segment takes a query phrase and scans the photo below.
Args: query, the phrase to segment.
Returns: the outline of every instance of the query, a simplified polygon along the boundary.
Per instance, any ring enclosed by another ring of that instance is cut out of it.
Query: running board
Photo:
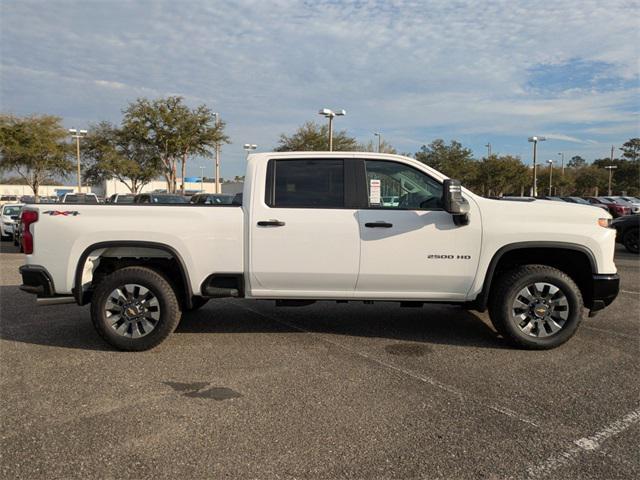
[[[54,297],[36,298],[36,302],[37,306],[45,306],[65,304],[73,303],[77,302],[73,296],[60,296],[58,297]]]

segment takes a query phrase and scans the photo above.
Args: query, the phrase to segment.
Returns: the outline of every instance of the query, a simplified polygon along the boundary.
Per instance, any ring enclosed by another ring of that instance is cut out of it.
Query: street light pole
[[[204,173],[205,167],[203,166],[198,167],[201,169],[201,192],[204,192]]]
[[[381,151],[381,140],[382,138],[380,133],[379,132],[375,132],[377,133],[373,133],[375,134],[373,135],[378,137],[378,145],[377,152],[380,153]]]
[[[563,178],[564,176],[564,170],[565,172],[564,165],[564,152],[561,152],[557,154],[561,156],[561,172]]]
[[[614,169],[617,169],[617,166],[613,165],[608,165],[603,168],[610,170],[609,171],[608,190],[608,195],[611,196],[612,194],[612,173]]]
[[[77,175],[78,193],[82,193],[81,172],[80,146],[80,138],[81,138],[87,135],[87,130],[83,129],[79,130],[72,128],[68,130],[72,138],[76,138],[77,163]]]
[[[553,169],[553,165],[554,161],[553,160],[549,160],[547,161],[549,164],[550,169],[549,186],[549,196],[552,196],[552,181]]]
[[[329,120],[329,151],[333,151],[333,118],[336,116],[342,116],[346,115],[346,110],[339,110],[335,112],[327,108],[322,108],[318,113],[323,116]]]
[[[492,153],[491,147],[491,143],[488,143],[484,146],[487,147],[488,151],[488,157],[486,158],[490,158]]]
[[[540,141],[545,141],[547,138],[540,136],[533,136],[528,138],[529,142],[533,143],[533,179],[532,192],[532,196],[537,197],[537,166],[536,162],[537,156],[537,143]]]
[[[216,143],[215,148],[214,178],[214,193],[221,193],[220,190],[220,145],[217,141]],[[215,118],[215,123],[217,129],[220,125],[220,115],[218,112],[214,112],[213,115]]]

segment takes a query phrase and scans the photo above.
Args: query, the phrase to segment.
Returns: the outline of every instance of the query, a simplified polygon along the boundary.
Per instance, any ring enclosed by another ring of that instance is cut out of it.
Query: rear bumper
[[[619,287],[620,279],[618,274],[609,274],[603,275],[593,275],[592,305],[590,306],[590,310],[592,313],[603,309],[614,301],[619,292]]]
[[[40,298],[47,298],[56,296],[53,280],[47,270],[43,267],[35,265],[24,265],[19,268],[23,283],[20,287],[20,289],[28,293],[36,294]]]

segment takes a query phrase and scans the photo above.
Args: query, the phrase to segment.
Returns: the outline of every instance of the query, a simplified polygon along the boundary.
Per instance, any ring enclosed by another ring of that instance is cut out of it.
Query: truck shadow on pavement
[[[401,308],[395,303],[377,303],[369,306],[356,302],[346,305],[338,305],[323,301],[308,307],[276,308],[271,302],[259,301],[219,300],[211,301],[199,311],[185,313],[174,335],[191,334],[219,334],[306,333],[388,339],[394,341],[410,342],[414,345],[388,345],[389,354],[411,356],[423,355],[430,350],[429,344],[441,344],[487,348],[505,348],[505,345],[492,328],[476,315],[455,306],[429,305],[422,308]],[[0,338],[6,341],[67,348],[105,351],[114,350],[97,335],[91,322],[88,307],[78,307],[73,304],[44,307],[37,307],[33,296],[19,290],[18,286],[0,286]],[[170,338],[160,348],[170,348]]]
[[[363,305],[360,301],[345,305],[322,301],[307,307],[276,307],[270,301],[249,301],[225,300],[215,302],[211,301],[200,311],[185,313],[175,333],[228,333],[269,332],[291,332],[377,338],[421,344],[441,344],[487,348],[506,348],[505,344],[495,331],[476,314],[455,306],[443,305],[427,305],[422,308],[402,308],[396,303],[376,303],[372,305]],[[389,348],[389,353],[410,356],[420,355],[428,349],[407,345]]]

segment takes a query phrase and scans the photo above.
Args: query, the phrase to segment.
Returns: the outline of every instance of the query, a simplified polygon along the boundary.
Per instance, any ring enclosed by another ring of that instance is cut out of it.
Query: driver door
[[[475,276],[480,250],[481,232],[479,215],[475,204],[471,201],[470,223],[463,226],[455,225],[452,215],[442,209],[442,183],[417,168],[401,162],[382,160],[365,160],[368,198],[368,208],[358,210],[361,243],[360,254],[360,268],[356,289],[356,297],[399,299],[450,300],[464,300]]]

